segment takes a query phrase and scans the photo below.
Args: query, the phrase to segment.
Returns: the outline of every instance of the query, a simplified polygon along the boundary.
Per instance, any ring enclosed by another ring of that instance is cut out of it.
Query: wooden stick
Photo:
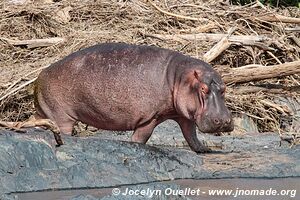
[[[204,61],[209,62],[210,62],[216,58],[218,56],[224,51],[229,48],[232,43],[228,41],[228,37],[233,34],[233,33],[236,29],[236,27],[229,28],[227,36],[223,38],[212,48],[203,56]]]
[[[151,34],[145,34],[146,37],[151,37],[158,38],[162,40],[178,40],[182,39],[187,40],[200,40],[215,41],[219,41],[223,38],[227,36],[227,34],[221,34],[203,33],[200,33],[196,34],[177,34],[171,35]],[[260,42],[271,40],[271,38],[265,36],[259,35],[260,36],[251,35],[247,35],[243,36],[239,35],[233,35],[228,37],[228,41],[231,42],[238,42],[242,44],[247,44],[251,43]]]
[[[237,86],[239,87],[235,87],[233,91],[231,92],[238,95],[246,94],[246,95],[250,93],[266,92],[270,91],[270,89],[258,86]],[[276,93],[281,93],[284,91],[281,89],[275,89],[278,90]]]
[[[291,36],[290,38],[296,43],[299,48],[300,46],[300,40],[295,36]]]
[[[241,95],[245,94],[262,92],[278,94],[283,94],[291,92],[300,92],[300,86],[283,87],[279,88],[269,88],[258,86],[238,86],[237,88],[236,86],[232,92],[234,94]]]
[[[52,121],[49,119],[36,119],[33,114],[28,120],[27,120],[23,122],[10,122],[0,121],[0,126],[6,127],[17,131],[25,131],[20,128],[27,128],[39,126],[44,126],[51,130],[54,134],[55,139],[57,143],[57,145],[62,145],[63,143],[63,142],[61,138],[60,131],[56,123]]]
[[[299,27],[289,28],[289,27],[284,29],[285,31],[294,32],[300,32],[300,27],[298,26]]]
[[[300,23],[300,18],[298,18],[288,17],[276,14],[272,14],[270,15],[270,14],[268,15],[255,17],[258,19],[270,22],[274,22],[291,23]]]
[[[17,92],[28,85],[35,81],[37,78],[34,78],[34,79],[27,81],[18,87],[7,93],[1,97],[0,96],[0,101],[1,101],[6,98],[10,96],[10,95],[15,93]]]
[[[204,10],[211,11],[211,9],[207,7],[199,5],[186,3],[187,4],[179,4],[170,6],[170,10],[171,8],[184,7],[189,7],[200,8]]]
[[[209,23],[205,25],[199,26],[195,28],[185,29],[180,30],[179,32],[182,33],[189,33],[193,32],[202,33],[208,32],[213,29],[217,27],[217,25],[216,24],[211,22],[212,23]]]
[[[253,65],[249,65],[241,67],[235,68],[231,68],[230,70],[220,71],[219,71],[221,74],[225,83],[240,83],[254,81],[266,79],[291,75],[300,73],[300,60],[292,62],[290,62],[271,66]]]
[[[152,2],[152,0],[148,0],[149,3],[155,8],[159,11],[167,15],[182,19],[190,20],[195,21],[208,21],[208,19],[202,18],[197,18],[186,16],[181,15],[172,13],[164,10],[162,9]]]
[[[272,52],[268,51],[266,52],[272,57],[280,64],[282,64],[282,63]]]
[[[229,48],[231,44],[232,43],[228,41],[227,37],[224,37],[224,38],[220,40],[217,44],[206,53],[204,54],[203,59],[204,61],[209,62],[213,61],[216,57],[217,57],[224,51],[228,48]]]
[[[0,121],[0,126],[8,128],[17,132],[23,132],[21,133],[27,132],[21,129],[16,126],[18,123],[19,122],[10,122]]]
[[[285,107],[281,105],[276,104],[266,99],[263,99],[259,101],[266,106],[271,107],[277,110],[283,114],[292,115],[293,115],[293,111],[288,107]]]
[[[255,4],[251,6],[252,8],[259,7],[260,7],[266,10],[266,7],[258,0],[256,0]]]
[[[59,37],[49,38],[41,39],[23,40],[12,40],[7,38],[1,37],[0,36],[0,40],[3,40],[10,44],[14,46],[24,46],[24,45],[28,47],[29,48],[44,47],[49,46],[63,42],[66,39]]]
[[[25,79],[24,78],[38,71],[46,68],[50,66],[51,65],[46,65],[48,66],[44,66],[36,69],[26,74],[19,79],[14,82],[10,85],[9,86],[4,92],[5,93],[9,91],[11,89],[17,84],[21,81]]]

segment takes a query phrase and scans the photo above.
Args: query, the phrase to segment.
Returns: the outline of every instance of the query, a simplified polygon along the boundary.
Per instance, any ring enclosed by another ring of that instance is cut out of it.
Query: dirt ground
[[[299,8],[273,8],[255,3],[243,6],[232,5],[227,1],[223,0],[213,1],[196,1],[192,0],[180,1],[170,0],[166,1],[126,0],[122,1],[92,0],[79,1],[59,0],[19,1],[5,0],[0,2],[0,120],[26,120],[34,112],[33,101],[32,83],[42,69],[54,62],[77,50],[99,43],[108,42],[123,42],[144,45],[153,45],[178,51],[196,58],[204,59],[206,54],[219,40],[209,38],[197,39],[197,34],[229,34],[235,36],[263,36],[269,38],[263,41],[255,41],[251,43],[244,41],[232,42],[230,46],[209,62],[219,71],[226,67],[232,69],[251,64],[270,66],[299,60],[300,44],[299,22],[300,12]],[[282,120],[289,125],[297,118],[296,114],[275,100],[281,97],[287,97],[299,102],[300,74],[293,75],[243,83],[228,83],[227,102],[235,117],[247,116],[258,126],[258,130],[262,132],[271,131],[281,132],[286,130],[286,125],[282,124]],[[258,86],[261,90],[242,93],[238,88]],[[47,43],[35,40],[37,39],[47,39]],[[183,39],[181,35],[188,35],[189,39]],[[52,43],[54,37],[56,42]]]

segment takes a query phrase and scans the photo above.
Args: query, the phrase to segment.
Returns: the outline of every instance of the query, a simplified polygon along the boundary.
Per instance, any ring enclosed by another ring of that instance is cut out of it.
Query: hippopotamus
[[[207,152],[211,150],[196,138],[196,126],[201,132],[208,133],[228,132],[233,130],[232,116],[225,104],[224,96],[225,90],[225,85],[220,76],[208,63],[172,50],[151,46],[145,46],[120,43],[105,43],[89,47],[71,54],[42,71],[36,79],[34,93],[36,114],[35,119],[48,119],[55,123],[61,134],[71,134],[74,128],[75,123],[79,121],[97,128],[107,130],[123,131],[134,130],[131,141],[141,143],[146,143],[150,137],[155,127],[166,120],[171,119],[178,123],[187,142],[191,149],[196,152]],[[57,144],[63,144],[62,140],[56,139]]]

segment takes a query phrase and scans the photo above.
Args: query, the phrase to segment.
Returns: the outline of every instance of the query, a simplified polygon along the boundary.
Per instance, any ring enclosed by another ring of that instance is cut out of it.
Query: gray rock
[[[28,192],[55,189],[92,188],[117,187],[124,185],[131,185],[161,181],[165,180],[184,179],[190,178],[195,179],[243,177],[289,177],[300,176],[300,146],[288,147],[287,143],[282,142],[277,134],[264,134],[238,137],[228,136],[219,137],[210,135],[199,134],[199,138],[206,141],[208,145],[216,150],[212,153],[199,155],[186,149],[163,146],[158,147],[117,140],[119,135],[116,134],[114,140],[103,139],[101,135],[86,138],[70,137],[64,137],[65,145],[55,148],[52,133],[48,131],[40,131],[30,128],[26,134],[21,134],[10,131],[0,131],[0,194],[8,194],[12,192]],[[154,139],[152,144],[160,144],[158,140],[163,140],[164,132],[162,135]],[[176,131],[172,133],[176,137],[182,137],[180,132]],[[85,196],[77,198],[91,198]],[[173,137],[166,134],[169,139]]]
[[[99,198],[97,198],[91,195],[81,195],[83,194],[76,196],[70,199],[71,200],[99,200]]]
[[[184,139],[179,126],[175,121],[171,120],[167,120],[155,128],[154,131],[147,144],[151,145],[162,146],[172,146],[172,147],[176,146],[180,147],[187,146],[187,143],[185,139]],[[133,132],[132,131],[120,132],[114,131],[100,130],[97,132],[97,136],[104,139],[109,139],[125,141],[130,141],[130,138]]]
[[[1,161],[0,170],[0,193],[34,191],[58,188],[60,189],[75,188],[86,188],[116,186],[116,185],[141,183],[182,178],[192,178],[193,168],[202,165],[201,157],[192,152],[181,149],[170,150],[126,142],[118,141],[102,140],[92,137],[84,139],[72,137],[63,138],[67,144],[55,149],[51,148],[51,133],[45,132],[33,131],[28,131],[27,135],[22,135],[8,131],[1,131],[0,144]]]
[[[19,198],[17,194],[2,194],[4,195],[0,195],[0,199],[3,200],[19,200]]]
[[[253,119],[248,116],[244,114],[242,114],[238,117],[235,117],[234,120],[234,128],[233,132],[229,133],[232,135],[236,135],[245,134],[250,132],[255,133],[259,133],[258,128],[256,124],[253,120]]]
[[[214,148],[221,149],[228,152],[235,150],[248,150],[255,149],[257,145],[260,147],[267,148],[273,146],[277,147],[281,145],[287,145],[287,143],[282,142],[278,134],[274,133],[266,134],[263,135],[254,130],[255,128],[253,127],[248,129],[253,131],[249,137],[249,135],[231,136],[224,136],[220,137],[209,134],[205,134],[198,132],[197,136],[199,140],[204,141],[209,147]],[[178,125],[175,121],[168,120],[156,127],[154,131],[147,144],[156,146],[171,147],[178,147],[182,148],[189,149],[188,145],[184,138]],[[115,132],[109,131],[101,130],[95,135],[102,139],[116,140],[125,141],[130,141],[130,137],[133,132]]]

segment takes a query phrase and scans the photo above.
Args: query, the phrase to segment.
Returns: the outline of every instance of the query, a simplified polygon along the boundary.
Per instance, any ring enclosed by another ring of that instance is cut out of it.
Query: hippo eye
[[[209,89],[207,85],[205,84],[201,84],[200,87],[201,92],[205,94],[208,94],[209,93]]]

